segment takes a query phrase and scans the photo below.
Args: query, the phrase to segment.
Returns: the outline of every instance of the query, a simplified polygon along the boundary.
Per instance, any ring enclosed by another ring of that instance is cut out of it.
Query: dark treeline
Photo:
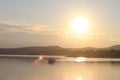
[[[74,57],[78,56],[85,57],[100,58],[120,58],[120,50],[116,50],[113,49],[109,50],[88,50],[82,51],[80,50],[74,51],[74,53],[69,56],[76,56]]]
[[[17,48],[4,49],[0,49],[0,54],[3,55],[68,55],[66,54],[71,53],[71,51],[67,49],[62,48],[57,46],[50,46],[46,47],[31,47]]]
[[[109,49],[105,50],[104,49],[92,50],[80,50],[82,49],[78,50],[72,49],[67,49],[56,46],[50,46],[46,47],[32,47],[18,48],[1,49],[0,50],[0,55],[63,55],[76,57],[80,56],[78,57],[85,57],[100,58],[120,58],[120,50],[111,49],[107,50]]]

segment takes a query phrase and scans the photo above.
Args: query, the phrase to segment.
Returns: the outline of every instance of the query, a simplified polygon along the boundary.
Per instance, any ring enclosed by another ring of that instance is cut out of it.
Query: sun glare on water
[[[82,62],[86,60],[86,58],[84,57],[78,57],[74,60],[77,62]]]
[[[83,80],[82,77],[78,77],[77,80]]]
[[[73,32],[77,34],[84,34],[88,32],[89,28],[90,25],[88,20],[86,19],[88,18],[82,17],[75,17],[77,18],[73,19],[71,26],[72,33]]]

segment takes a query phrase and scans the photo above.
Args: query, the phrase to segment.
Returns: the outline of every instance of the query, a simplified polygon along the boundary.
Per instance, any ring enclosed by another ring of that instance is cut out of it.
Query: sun
[[[82,17],[75,17],[77,18],[73,19],[71,26],[72,33],[73,32],[79,34],[83,34],[88,32],[89,28],[90,25],[88,20],[86,19],[88,18]]]

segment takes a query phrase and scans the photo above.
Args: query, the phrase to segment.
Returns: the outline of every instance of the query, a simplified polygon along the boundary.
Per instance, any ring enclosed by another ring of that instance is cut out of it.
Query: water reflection
[[[41,63],[41,66],[36,67],[33,63],[33,60],[14,59],[0,59],[0,80],[49,80],[47,79],[52,80],[120,80],[120,62],[111,63],[109,62],[86,62],[84,61],[79,63],[71,62],[59,62],[54,64],[56,65],[50,65],[46,63]]]
[[[74,60],[77,62],[82,62],[86,60],[86,58],[84,57],[78,57]]]
[[[83,80],[82,77],[78,77],[77,80]]]

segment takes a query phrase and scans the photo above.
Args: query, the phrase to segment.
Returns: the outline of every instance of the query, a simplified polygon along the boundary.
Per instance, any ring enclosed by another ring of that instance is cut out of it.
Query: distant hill
[[[45,47],[39,46],[41,47],[30,47],[16,48],[10,48],[4,49],[0,49],[0,54],[13,54],[26,55],[43,55],[41,54],[48,55],[65,55],[71,52],[70,51],[69,49],[65,49],[58,46],[43,46]]]
[[[100,48],[88,47],[84,47],[86,48],[81,48],[82,51],[91,50],[98,50]]]
[[[107,49],[111,49],[120,50],[120,45],[116,45],[112,46],[107,48]]]
[[[64,48],[57,46],[44,46],[30,47],[14,48],[0,48],[0,55],[66,55],[76,57],[74,56],[85,57],[91,57],[96,58],[94,57],[99,58],[120,58],[120,45],[115,45],[110,47],[104,48],[95,48],[91,47],[81,48]]]
[[[91,47],[79,48],[75,48],[75,50],[79,50],[83,51],[90,50],[112,50],[112,49],[116,50],[120,50],[120,45],[116,45],[112,46],[103,48],[99,48]]]

